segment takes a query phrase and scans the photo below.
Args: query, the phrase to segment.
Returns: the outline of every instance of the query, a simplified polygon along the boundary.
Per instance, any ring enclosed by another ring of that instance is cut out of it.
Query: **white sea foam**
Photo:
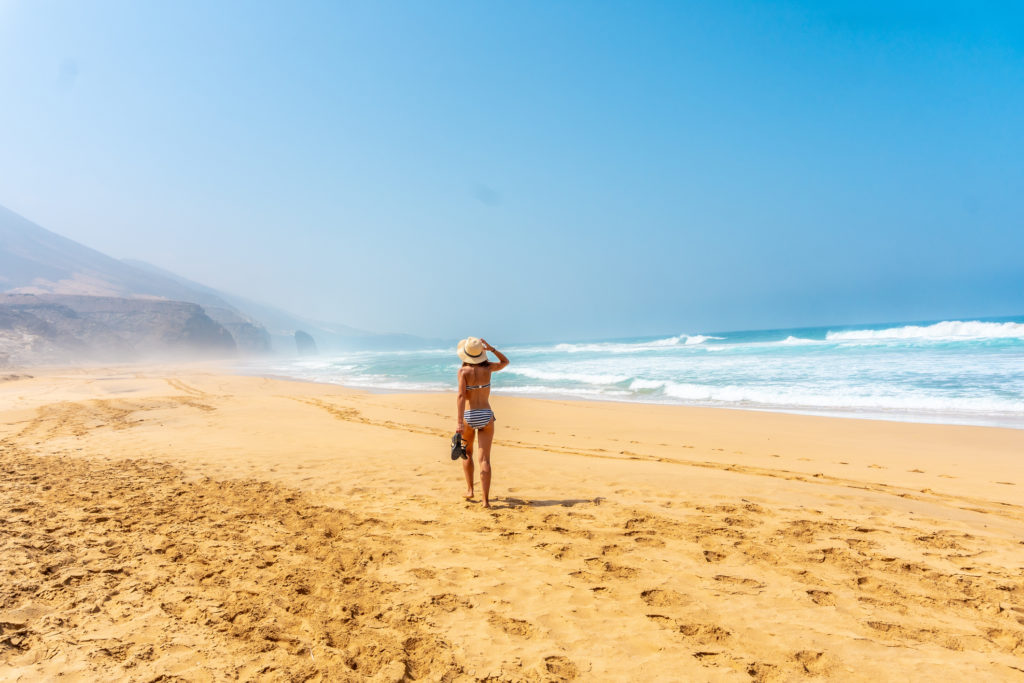
[[[528,367],[510,366],[506,373],[543,381],[570,382],[577,382],[594,385],[607,385],[620,383],[631,379],[629,375],[577,372],[552,371]]]
[[[588,388],[554,387],[543,385],[525,385],[517,386],[502,387],[501,394],[519,394],[537,396],[561,396],[574,397],[582,399],[629,400],[631,396],[630,392],[623,390],[600,390]]]
[[[827,333],[826,339],[830,341],[908,340],[973,340],[996,339],[1024,339],[1024,323],[1006,322],[1002,323],[975,321],[945,321],[925,326],[911,325],[878,330],[852,330]]]
[[[706,335],[683,335],[649,341],[624,343],[607,342],[576,344],[564,343],[555,345],[554,350],[572,353],[586,352],[597,353],[633,353],[648,350],[660,350],[680,346],[692,346],[702,344],[711,340],[721,340],[725,338]]]
[[[335,377],[327,380],[321,379],[316,380],[350,387],[393,391],[400,392],[406,391],[413,392],[423,392],[454,391],[456,386],[454,381],[450,383],[434,382],[420,382],[405,380],[388,379],[380,377],[362,376],[353,376],[351,377]]]
[[[914,391],[885,393],[881,392],[868,393],[853,387],[837,387],[831,390],[815,391],[809,387],[794,389],[766,386],[712,386],[699,384],[668,382],[663,389],[665,395],[688,402],[811,409],[818,408],[907,412],[919,412],[1024,414],[1024,401],[1010,399],[936,396]]]
[[[668,383],[666,380],[657,380],[639,379],[639,378],[632,381],[629,386],[630,391],[638,392],[643,391],[647,391],[661,389]]]
[[[720,340],[725,338],[706,335],[688,335],[684,334],[676,336],[648,342],[640,342],[633,345],[639,347],[668,347],[680,345],[695,345],[704,343],[710,340]]]
[[[783,340],[777,343],[781,345],[792,346],[816,344],[822,343],[818,340],[809,339],[792,336],[788,336]]]

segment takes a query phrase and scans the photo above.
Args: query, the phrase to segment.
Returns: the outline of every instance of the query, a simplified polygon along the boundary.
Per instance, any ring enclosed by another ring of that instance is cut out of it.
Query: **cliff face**
[[[266,354],[272,352],[271,337],[267,330],[260,324],[250,318],[244,317],[234,310],[204,304],[203,310],[211,319],[218,323],[228,331],[234,339],[239,352],[251,354]]]
[[[196,304],[165,300],[62,295],[0,294],[0,363],[15,364],[84,360],[123,361],[155,357],[227,357],[235,354],[236,344],[230,332],[212,319]]]

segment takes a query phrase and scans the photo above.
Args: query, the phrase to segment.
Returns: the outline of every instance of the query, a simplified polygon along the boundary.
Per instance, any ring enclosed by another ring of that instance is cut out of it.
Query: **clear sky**
[[[1024,8],[1013,2],[481,2],[180,2],[0,0],[0,203],[53,231],[117,257],[139,258],[206,284],[310,316],[369,329],[448,337],[482,335],[495,342],[1024,314]]]

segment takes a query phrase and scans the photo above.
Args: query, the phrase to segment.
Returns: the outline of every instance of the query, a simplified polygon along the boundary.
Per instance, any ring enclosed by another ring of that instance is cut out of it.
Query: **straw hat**
[[[468,337],[458,343],[457,352],[458,356],[465,362],[471,364],[478,364],[488,360],[487,355],[481,340],[474,337]]]

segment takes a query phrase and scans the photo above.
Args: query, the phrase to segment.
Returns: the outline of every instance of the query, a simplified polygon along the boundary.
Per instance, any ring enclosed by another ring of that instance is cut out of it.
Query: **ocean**
[[[492,340],[512,361],[510,367],[494,376],[492,394],[735,408],[884,419],[1024,428],[1024,316],[983,320],[952,320],[909,324],[694,333],[662,337],[509,345]],[[394,351],[354,351],[306,358],[247,361],[239,368],[246,373],[286,377],[391,392],[424,391],[454,392],[458,360],[452,347]]]

